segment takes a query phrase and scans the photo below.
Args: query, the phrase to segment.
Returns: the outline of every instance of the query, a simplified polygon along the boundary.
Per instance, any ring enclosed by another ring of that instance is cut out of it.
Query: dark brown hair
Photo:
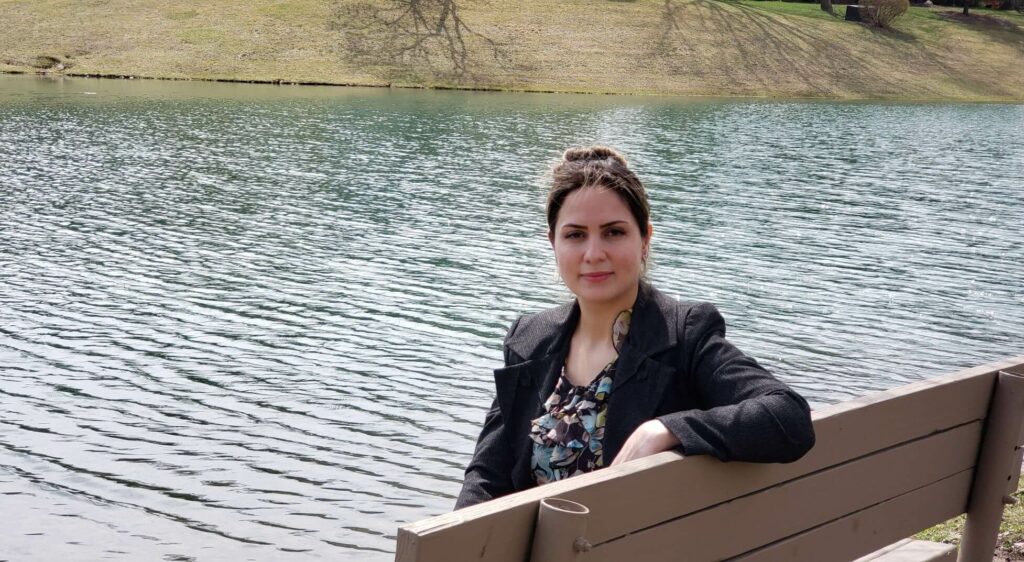
[[[547,199],[547,219],[550,233],[554,232],[560,210],[567,196],[577,190],[589,187],[602,187],[612,190],[626,203],[637,222],[642,237],[647,238],[650,215],[650,209],[645,189],[637,176],[630,170],[624,157],[613,149],[605,146],[593,146],[581,148],[571,148],[565,151],[561,160],[552,168],[552,183]]]

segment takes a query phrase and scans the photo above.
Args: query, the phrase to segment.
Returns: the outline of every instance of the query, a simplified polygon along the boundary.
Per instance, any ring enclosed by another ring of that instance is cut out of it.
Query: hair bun
[[[628,168],[628,164],[625,158],[617,151],[607,146],[593,146],[587,147],[569,148],[563,155],[563,161],[566,162],[604,160],[610,160]]]

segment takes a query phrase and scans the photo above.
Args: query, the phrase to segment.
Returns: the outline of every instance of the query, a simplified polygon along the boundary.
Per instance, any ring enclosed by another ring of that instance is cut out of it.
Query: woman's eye
[[[621,229],[611,229],[607,231],[607,235],[610,236],[621,236],[625,234],[625,231]]]
[[[583,235],[583,233],[579,231],[571,231],[565,235],[566,240],[567,239],[572,239],[581,238]]]

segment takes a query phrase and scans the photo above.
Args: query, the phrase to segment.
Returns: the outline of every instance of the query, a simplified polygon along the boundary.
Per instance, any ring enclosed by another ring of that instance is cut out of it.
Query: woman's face
[[[550,237],[560,275],[566,285],[582,303],[615,305],[630,308],[643,268],[643,260],[650,238],[641,236],[641,231],[628,206],[615,191],[601,187],[585,187],[575,191],[566,197],[559,212],[555,228]]]

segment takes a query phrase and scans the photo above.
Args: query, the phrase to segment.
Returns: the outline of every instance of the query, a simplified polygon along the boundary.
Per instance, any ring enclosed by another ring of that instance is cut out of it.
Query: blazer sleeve
[[[803,456],[814,444],[815,438],[808,404],[803,398],[726,340],[724,319],[712,304],[703,303],[690,308],[684,320],[682,342],[685,347],[683,370],[688,370],[691,381],[687,388],[696,389],[705,408],[677,412],[657,417],[680,442],[679,448],[684,455],[712,455],[724,461],[773,462],[792,462]]]
[[[463,486],[455,505],[456,510],[511,493],[514,489],[511,475],[515,460],[510,445],[510,441],[506,438],[504,421],[496,397],[485,417],[483,428],[479,436],[473,456],[465,471]],[[504,350],[505,365],[509,366],[512,353],[506,344]],[[515,332],[521,318],[512,323],[505,340]]]

